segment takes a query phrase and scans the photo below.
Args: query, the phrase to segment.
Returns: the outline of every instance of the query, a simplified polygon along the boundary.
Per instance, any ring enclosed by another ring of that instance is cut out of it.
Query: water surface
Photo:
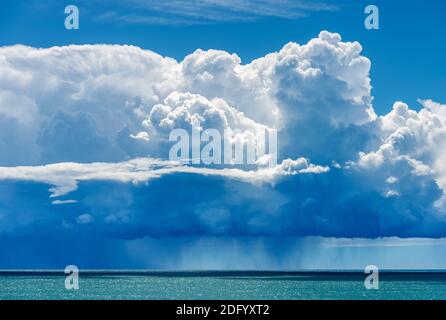
[[[15,271],[13,272],[0,272],[0,299],[237,299],[402,299],[446,299],[446,272],[386,272],[380,274],[379,290],[367,290],[364,285],[365,274],[358,272],[237,272],[152,272],[130,271],[96,271],[80,272],[79,290],[65,290],[65,273],[56,271]]]

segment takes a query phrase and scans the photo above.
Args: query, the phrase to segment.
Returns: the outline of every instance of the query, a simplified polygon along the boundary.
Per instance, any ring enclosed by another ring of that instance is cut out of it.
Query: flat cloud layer
[[[84,232],[117,239],[136,239],[145,237],[212,236],[317,236],[374,238],[387,236],[410,237],[441,237],[446,235],[445,187],[446,106],[429,100],[419,100],[423,107],[418,113],[402,102],[396,102],[388,115],[378,116],[373,109],[369,74],[371,62],[361,54],[362,46],[356,42],[343,42],[338,34],[324,31],[306,44],[289,43],[279,50],[246,64],[235,54],[217,50],[197,50],[180,62],[134,46],[88,45],[39,49],[22,46],[0,47],[0,54],[0,173],[0,234],[30,235]],[[198,120],[202,129],[213,128],[246,134],[265,129],[278,129],[278,165],[269,169],[261,168],[187,166],[166,160],[171,144],[168,140],[170,129],[178,128],[190,129]]]
[[[209,176],[219,176],[254,184],[274,183],[278,178],[299,174],[315,174],[327,172],[329,168],[310,164],[306,158],[300,158],[296,160],[287,159],[279,165],[247,171],[233,168],[220,169],[186,166],[178,162],[160,160],[149,158],[139,158],[117,163],[91,163],[87,164],[75,163],[61,163],[42,166],[0,167],[0,180],[41,182],[53,185],[51,197],[59,197],[76,190],[79,182],[86,181],[107,181],[138,184],[148,182],[152,179],[160,178],[164,175],[179,173],[185,173]]]

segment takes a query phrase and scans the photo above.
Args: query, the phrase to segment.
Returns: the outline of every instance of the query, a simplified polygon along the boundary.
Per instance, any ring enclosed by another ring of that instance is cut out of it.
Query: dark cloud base
[[[375,189],[369,179],[375,178],[373,173],[359,180],[354,170],[333,170],[327,173],[298,175],[283,178],[273,185],[268,183],[257,185],[219,177],[182,173],[171,174],[139,184],[98,181],[81,182],[78,189],[56,200],[74,200],[78,202],[58,205],[52,204],[55,198],[49,198],[48,184],[9,181],[0,183],[0,234],[35,236],[52,234],[59,236],[73,233],[88,232],[104,238],[135,239],[146,237],[215,236],[299,236],[352,237],[372,238],[393,236],[402,237],[446,237],[444,218],[435,214],[434,202],[443,194],[435,182],[428,179],[419,183],[410,174],[402,184],[407,186],[407,190],[399,197],[382,197],[383,190]]]

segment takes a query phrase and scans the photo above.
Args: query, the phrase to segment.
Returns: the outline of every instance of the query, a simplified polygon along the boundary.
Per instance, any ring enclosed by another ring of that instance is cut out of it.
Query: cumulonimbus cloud
[[[2,230],[32,233],[39,214],[50,227],[70,225],[71,230],[96,224],[98,231],[126,237],[194,235],[285,235],[293,236],[316,235],[340,237],[422,236],[437,237],[446,235],[445,204],[446,172],[444,168],[446,133],[446,106],[429,100],[420,100],[422,109],[416,112],[403,102],[396,102],[389,114],[378,116],[373,109],[369,73],[372,62],[361,54],[362,46],[356,42],[343,42],[339,34],[324,31],[306,44],[289,43],[279,50],[246,64],[235,54],[219,50],[197,50],[180,62],[137,47],[100,45],[70,46],[39,49],[22,46],[12,46],[0,48],[0,173],[1,184],[28,187],[31,182],[51,189],[53,205],[40,191],[35,194],[43,208],[35,214],[31,207],[18,212],[11,206],[23,197],[17,186],[1,199],[12,204],[0,208],[0,217],[7,227]],[[267,169],[222,168],[180,165],[165,160],[169,151],[168,131],[176,127],[187,128],[194,119],[199,119],[203,128],[250,132],[265,128],[278,130],[279,166]],[[56,207],[70,208],[68,217],[62,218],[52,214]],[[115,189],[118,203],[100,194],[108,188]],[[70,192],[70,199],[62,198]]]

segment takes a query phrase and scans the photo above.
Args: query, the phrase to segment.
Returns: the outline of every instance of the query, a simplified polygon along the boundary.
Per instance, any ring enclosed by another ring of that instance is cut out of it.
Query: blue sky
[[[153,2],[147,0],[147,7],[142,7],[137,3],[142,1],[91,1],[48,1],[20,0],[3,2],[0,14],[0,44],[7,45],[19,43],[39,47],[47,47],[56,45],[101,43],[114,44],[131,44],[181,60],[196,49],[219,49],[237,53],[245,63],[279,49],[289,41],[304,43],[318,34],[321,29],[340,33],[345,41],[359,41],[363,46],[365,55],[372,60],[371,74],[375,109],[381,114],[389,111],[394,101],[403,100],[418,108],[416,100],[429,98],[438,101],[445,101],[446,65],[443,61],[446,47],[446,36],[444,30],[444,15],[446,4],[438,0],[424,1],[383,1],[379,0],[372,2],[380,8],[380,30],[367,30],[363,27],[365,6],[373,3],[369,1],[331,1],[324,8],[322,0],[314,9],[296,10],[296,17],[286,17],[286,9],[274,16],[257,14],[225,17],[225,12],[198,7],[205,16],[211,14],[218,16],[217,20],[191,17],[166,8],[160,12],[149,8]],[[64,8],[69,3],[78,5],[81,12],[81,28],[73,33],[63,28]],[[165,19],[157,21],[161,16]]]
[[[439,1],[374,1],[380,11],[380,30],[364,29],[366,1],[243,1],[231,0],[163,1],[144,0],[114,1],[2,1],[0,16],[0,268],[61,268],[71,263],[83,268],[249,269],[358,268],[372,263],[385,268],[445,268],[446,206],[446,121],[445,4]],[[169,134],[176,128],[189,133],[199,120],[202,130],[228,131],[242,141],[264,130],[278,131],[277,165],[265,166],[265,157],[251,166],[236,164],[190,165],[169,161]],[[64,7],[75,3],[80,9],[80,30],[64,29]]]

